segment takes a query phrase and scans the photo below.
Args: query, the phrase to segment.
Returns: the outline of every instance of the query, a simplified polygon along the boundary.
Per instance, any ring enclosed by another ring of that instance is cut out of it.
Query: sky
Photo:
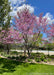
[[[52,14],[53,16],[54,14],[54,0],[27,0],[28,3],[32,5],[35,9],[35,14],[38,14],[42,12],[45,14],[48,12]]]
[[[54,23],[54,0],[26,0],[26,2],[30,5],[34,7],[34,14],[38,16],[40,13],[43,13],[43,16],[48,18],[50,25],[53,21]]]
[[[33,12],[36,14],[38,14],[42,12],[45,14],[48,12],[52,14],[53,16],[54,14],[54,0],[8,0],[10,1],[12,6],[14,7],[14,5],[18,6],[23,2],[25,2],[30,5],[34,7],[35,11]]]
[[[11,11],[10,15],[12,16],[16,16],[17,14],[17,12],[22,11],[24,11],[22,10],[26,7],[28,8],[30,13],[31,13],[35,12],[33,13],[38,16],[40,13],[43,13],[43,17],[45,17],[49,20],[49,24],[52,24],[50,23],[54,22],[54,0],[9,0],[9,2],[11,2],[12,13]],[[27,3],[27,6],[26,5]]]
[[[26,6],[28,10],[29,8],[29,12],[32,13],[33,13],[38,16],[40,13],[43,13],[43,17],[46,17],[49,22],[48,24],[50,24],[54,23],[54,0],[9,0],[10,3],[11,1],[11,6],[12,12],[9,14],[14,17],[15,16],[17,16],[17,12],[23,11],[23,9],[25,9]],[[46,36],[45,33],[44,36]],[[13,19],[13,18],[12,17],[12,19]],[[13,23],[14,23],[14,22],[13,21]]]

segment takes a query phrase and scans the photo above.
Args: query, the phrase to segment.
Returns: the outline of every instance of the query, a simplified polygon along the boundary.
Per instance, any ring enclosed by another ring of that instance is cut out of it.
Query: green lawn
[[[50,65],[36,64],[22,63],[21,63],[17,61],[9,60],[1,58],[0,59],[0,75],[50,75],[54,75],[53,72],[54,74],[54,66]],[[41,73],[42,73],[43,74],[41,74]],[[44,74],[45,73],[47,74]]]

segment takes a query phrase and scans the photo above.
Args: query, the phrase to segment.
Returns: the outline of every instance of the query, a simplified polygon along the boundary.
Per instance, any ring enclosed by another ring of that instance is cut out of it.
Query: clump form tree
[[[20,39],[19,36],[19,32],[18,32],[15,30],[13,30],[13,27],[11,27],[8,29],[8,33],[7,30],[2,30],[0,33],[1,34],[0,39],[0,43],[1,41],[3,45],[4,44],[7,48],[7,54],[9,54],[10,46],[10,44],[13,44],[17,42],[18,40],[18,43]],[[18,37],[15,36],[18,35]],[[5,47],[4,48],[5,50]]]
[[[40,32],[45,32],[47,29],[47,19],[42,17],[42,15],[41,13],[39,17],[38,17],[33,14],[29,13],[29,10],[27,9],[26,8],[23,12],[19,13],[17,13],[18,17],[18,19],[15,15],[15,21],[16,25],[15,23],[14,27],[19,33],[20,34],[21,34],[22,39],[21,39],[23,42],[25,50],[24,51],[28,50],[26,51],[28,51],[28,55],[30,56],[30,51],[32,48],[32,42],[31,42],[33,39],[33,42],[37,42],[40,34],[42,33]],[[33,36],[34,36],[34,33],[36,35],[34,40],[34,38]],[[16,37],[18,36],[17,34]]]

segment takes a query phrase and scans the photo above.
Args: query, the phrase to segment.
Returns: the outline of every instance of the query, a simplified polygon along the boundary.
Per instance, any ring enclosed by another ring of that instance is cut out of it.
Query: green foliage
[[[54,50],[54,43],[50,43],[46,45],[46,48],[49,50]]]
[[[48,56],[43,54],[43,53],[32,53],[30,58],[32,58],[36,60],[37,62],[44,61],[46,58],[46,61],[48,57],[46,57]]]
[[[12,56],[11,59],[15,59],[15,56]]]
[[[48,60],[47,59],[43,59],[45,60],[43,61],[47,63]]]
[[[10,26],[10,22],[11,18],[10,13],[11,10],[9,0],[0,0],[0,28],[1,26],[2,30],[6,30],[8,32]],[[7,49],[8,50],[9,46]],[[9,51],[6,52],[8,53]],[[7,37],[7,34],[6,35]]]
[[[0,52],[1,56],[7,57],[11,56],[9,55],[5,52],[1,52],[1,54]]]
[[[22,62],[23,61],[28,57],[24,56],[21,56],[20,54],[19,58]]]
[[[10,4],[8,0],[0,0],[0,25],[2,28],[7,30],[10,26],[10,22],[11,18],[9,14],[10,10],[11,12],[10,5]],[[5,24],[4,22],[5,20]]]
[[[38,35],[33,35],[33,37],[35,41],[32,42],[32,45],[39,46],[42,44],[42,36],[44,36],[42,34],[39,34],[39,36]],[[38,38],[36,39],[36,37]],[[37,36],[38,36],[38,37]],[[37,40],[37,41],[36,41]]]
[[[45,56],[43,54],[41,57],[42,62],[45,58]]]
[[[36,62],[41,62],[41,59],[39,58],[35,58]]]
[[[49,55],[48,57],[52,59],[54,59],[54,55]]]
[[[20,58],[17,56],[16,59],[17,60]]]
[[[18,56],[8,56],[8,58],[17,60],[22,62],[23,61],[28,57],[24,56],[20,56],[22,55]]]
[[[32,60],[33,59],[28,59],[28,62],[31,62]]]
[[[11,51],[10,54],[14,55],[18,55],[19,53],[16,51]]]
[[[19,44],[11,44],[11,51],[12,49],[17,50],[15,49],[19,50],[22,50],[24,46],[22,44],[18,43]]]
[[[1,42],[0,44],[0,51],[3,51],[4,47],[4,46]]]
[[[48,59],[49,63],[51,60],[49,57]]]

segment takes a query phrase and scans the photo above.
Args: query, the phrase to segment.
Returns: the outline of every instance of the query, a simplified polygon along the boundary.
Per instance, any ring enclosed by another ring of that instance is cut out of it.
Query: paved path
[[[38,50],[39,51],[37,52],[43,53],[47,55],[48,53],[48,51],[44,50]],[[23,52],[25,51],[23,50],[10,50],[12,51]],[[49,51],[50,56],[51,55],[54,55],[54,51]],[[32,53],[36,53],[37,51],[37,50],[32,50]]]

